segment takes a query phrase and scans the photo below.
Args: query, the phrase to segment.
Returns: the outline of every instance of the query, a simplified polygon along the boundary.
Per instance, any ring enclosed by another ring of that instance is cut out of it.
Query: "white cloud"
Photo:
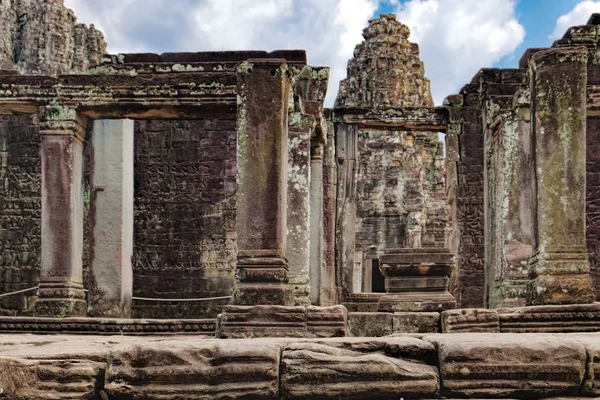
[[[410,41],[419,43],[426,70],[426,76],[432,80],[432,93],[436,104],[440,104],[447,95],[455,93],[465,84],[469,82],[474,74],[481,68],[491,66],[505,56],[513,53],[525,37],[525,30],[515,17],[515,9],[516,5],[514,0],[413,0],[397,5],[397,14],[398,20],[408,25],[411,30]]]
[[[101,0],[65,0],[65,4],[74,10],[80,21],[94,24],[104,32],[111,52],[166,52],[189,51],[307,49],[310,65],[332,67],[327,105],[331,106],[337,94],[339,82],[346,74],[346,63],[352,57],[354,46],[362,41],[362,31],[380,4],[388,3],[396,6],[399,20],[409,25],[412,31],[411,40],[420,44],[427,75],[432,81],[432,92],[438,105],[446,95],[454,93],[482,67],[488,67],[501,58],[513,52],[523,40],[525,32],[515,17],[515,0],[413,0],[400,2],[396,0]]]
[[[340,80],[345,77],[347,60],[352,57],[354,46],[362,40],[362,31],[378,7],[380,0],[101,0],[65,0],[65,5],[73,9],[81,22],[92,23],[105,34],[109,52],[159,52],[192,51],[306,49],[310,64],[316,66],[328,66],[332,68],[327,102],[330,107],[335,100]]]
[[[587,21],[592,13],[600,13],[600,1],[585,0],[579,3],[568,13],[559,17],[557,20],[555,30],[550,36],[551,39],[560,39],[568,29],[572,26],[584,25]]]

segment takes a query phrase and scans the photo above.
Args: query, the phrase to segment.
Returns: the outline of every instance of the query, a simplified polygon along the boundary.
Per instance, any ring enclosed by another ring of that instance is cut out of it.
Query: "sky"
[[[345,77],[347,61],[352,57],[354,46],[362,41],[362,31],[370,19],[382,13],[393,13],[411,29],[410,41],[418,43],[436,104],[440,105],[446,96],[457,92],[482,67],[515,68],[525,49],[532,47],[548,47],[571,26],[585,24],[592,12],[600,12],[600,0],[65,0],[65,5],[74,10],[80,22],[93,24],[105,34],[109,53],[251,50],[306,49],[311,66],[331,66],[331,76],[326,105],[333,105],[340,80]]]

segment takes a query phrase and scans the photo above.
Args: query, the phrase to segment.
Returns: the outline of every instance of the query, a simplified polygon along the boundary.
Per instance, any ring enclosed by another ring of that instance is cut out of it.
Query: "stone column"
[[[134,200],[133,185],[134,167],[133,154],[134,124],[132,120],[96,120],[94,124],[91,142],[92,148],[90,218],[92,238],[90,252],[88,307],[90,316],[127,318],[131,317],[131,311],[133,280],[132,262],[133,242],[133,212]]]
[[[326,144],[324,148],[323,165],[323,260],[322,268],[321,296],[321,305],[328,306],[338,304],[337,297],[335,255],[335,247],[336,187],[336,176],[335,136],[332,118],[330,115],[326,115],[325,125],[326,129]]]
[[[41,272],[37,302],[35,306],[35,313],[39,316],[83,316],[87,313],[82,282],[83,215],[82,170],[82,142],[85,130],[83,121],[79,119],[75,110],[57,106],[48,106],[41,109],[40,121],[42,178],[41,261]]]
[[[290,84],[285,60],[249,60],[238,66],[238,131],[237,160],[238,164],[237,195],[238,257],[233,303],[237,305],[292,305],[292,290],[288,284],[288,266],[285,252],[287,229],[286,207],[287,199],[287,122]]]
[[[337,201],[336,242],[337,264],[336,279],[339,285],[339,301],[346,301],[347,297],[354,293],[354,276],[357,226],[356,207],[356,179],[357,157],[357,146],[358,126],[337,123],[336,130],[337,162],[339,166],[337,172]],[[357,292],[360,292],[360,286]]]
[[[533,280],[528,284],[527,302],[531,305],[592,303],[594,298],[587,258],[586,239],[586,109],[587,53],[586,48],[554,48],[536,53],[530,62],[532,115],[532,128],[535,178],[533,200],[533,254],[530,260],[530,274]]]
[[[310,150],[311,134],[314,130],[315,120],[311,117],[298,112],[290,114],[288,132],[287,211],[287,222],[286,255],[288,259],[289,277],[289,284],[293,292],[294,301],[296,305],[302,304],[306,305],[311,304],[310,269]]]
[[[311,147],[310,191],[310,273],[311,295],[311,303],[314,305],[321,305],[322,276],[323,252],[323,171],[323,144],[319,143]]]

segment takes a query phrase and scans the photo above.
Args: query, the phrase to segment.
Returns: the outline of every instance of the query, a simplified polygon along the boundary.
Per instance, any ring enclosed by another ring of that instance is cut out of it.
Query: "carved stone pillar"
[[[92,236],[90,252],[88,299],[90,316],[127,318],[131,317],[133,278],[132,268],[134,207],[133,174],[134,163],[133,154],[134,124],[132,120],[96,120],[94,124],[91,144],[93,153],[91,169],[91,196],[90,204],[91,232]]]
[[[40,124],[42,176],[42,209],[41,232],[42,239],[41,260],[41,272],[37,302],[35,306],[35,314],[41,316],[83,316],[87,313],[82,282],[83,214],[82,172],[82,142],[85,130],[83,121],[79,119],[75,110],[59,106],[48,106],[41,109]]]
[[[311,303],[310,261],[311,242],[310,233],[310,142],[315,123],[314,118],[296,112],[290,114],[288,134],[287,213],[287,222],[286,255],[288,260],[289,276],[289,284],[293,291],[294,300],[296,305],[307,305]]]
[[[238,163],[237,200],[238,252],[235,292],[233,302],[237,305],[291,305],[293,301],[291,289],[288,284],[288,266],[285,253],[287,229],[286,207],[287,199],[287,149],[288,103],[290,84],[285,60],[249,60],[238,66],[238,133],[237,156]]]
[[[311,147],[310,193],[310,271],[311,293],[311,303],[314,305],[321,305],[322,277],[323,251],[323,152],[323,145],[319,143]]]
[[[586,114],[587,50],[583,48],[556,48],[537,52],[530,61],[532,116],[532,128],[535,178],[533,200],[533,254],[530,260],[530,273],[532,280],[528,285],[527,302],[531,305],[592,303],[594,298],[587,257],[586,240]]]

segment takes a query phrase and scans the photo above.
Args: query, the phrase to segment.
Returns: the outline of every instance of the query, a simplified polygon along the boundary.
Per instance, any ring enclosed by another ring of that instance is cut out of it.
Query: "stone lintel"
[[[445,275],[450,273],[449,267],[454,263],[454,256],[446,249],[398,249],[396,250],[387,250],[385,255],[380,256],[380,262],[387,269],[393,269],[397,267],[399,273],[405,270],[411,273],[415,273],[421,275]]]
[[[277,50],[269,52],[258,50],[243,51],[222,51],[200,52],[169,52],[160,54],[154,53],[137,53],[107,54],[103,56],[102,65],[112,64],[117,65],[158,64],[158,66],[173,65],[192,65],[196,63],[237,63],[250,59],[285,59],[287,63],[298,64],[307,64],[307,55],[305,50]],[[177,67],[176,71],[185,72]]]
[[[167,119],[188,118],[196,116],[221,115],[235,119],[237,80],[235,72],[224,73],[216,72],[185,72],[187,73],[153,74],[140,76],[123,74],[67,75],[57,77],[12,75],[1,75],[3,86],[0,90],[0,114],[37,114],[37,107],[59,103],[78,111],[78,115],[85,115],[93,119],[114,118]]]
[[[355,124],[362,128],[400,128],[404,130],[445,132],[448,124],[448,110],[444,107],[407,107],[405,108],[388,108],[380,110],[376,110],[364,108],[335,108],[334,113],[335,119],[346,124]]]

